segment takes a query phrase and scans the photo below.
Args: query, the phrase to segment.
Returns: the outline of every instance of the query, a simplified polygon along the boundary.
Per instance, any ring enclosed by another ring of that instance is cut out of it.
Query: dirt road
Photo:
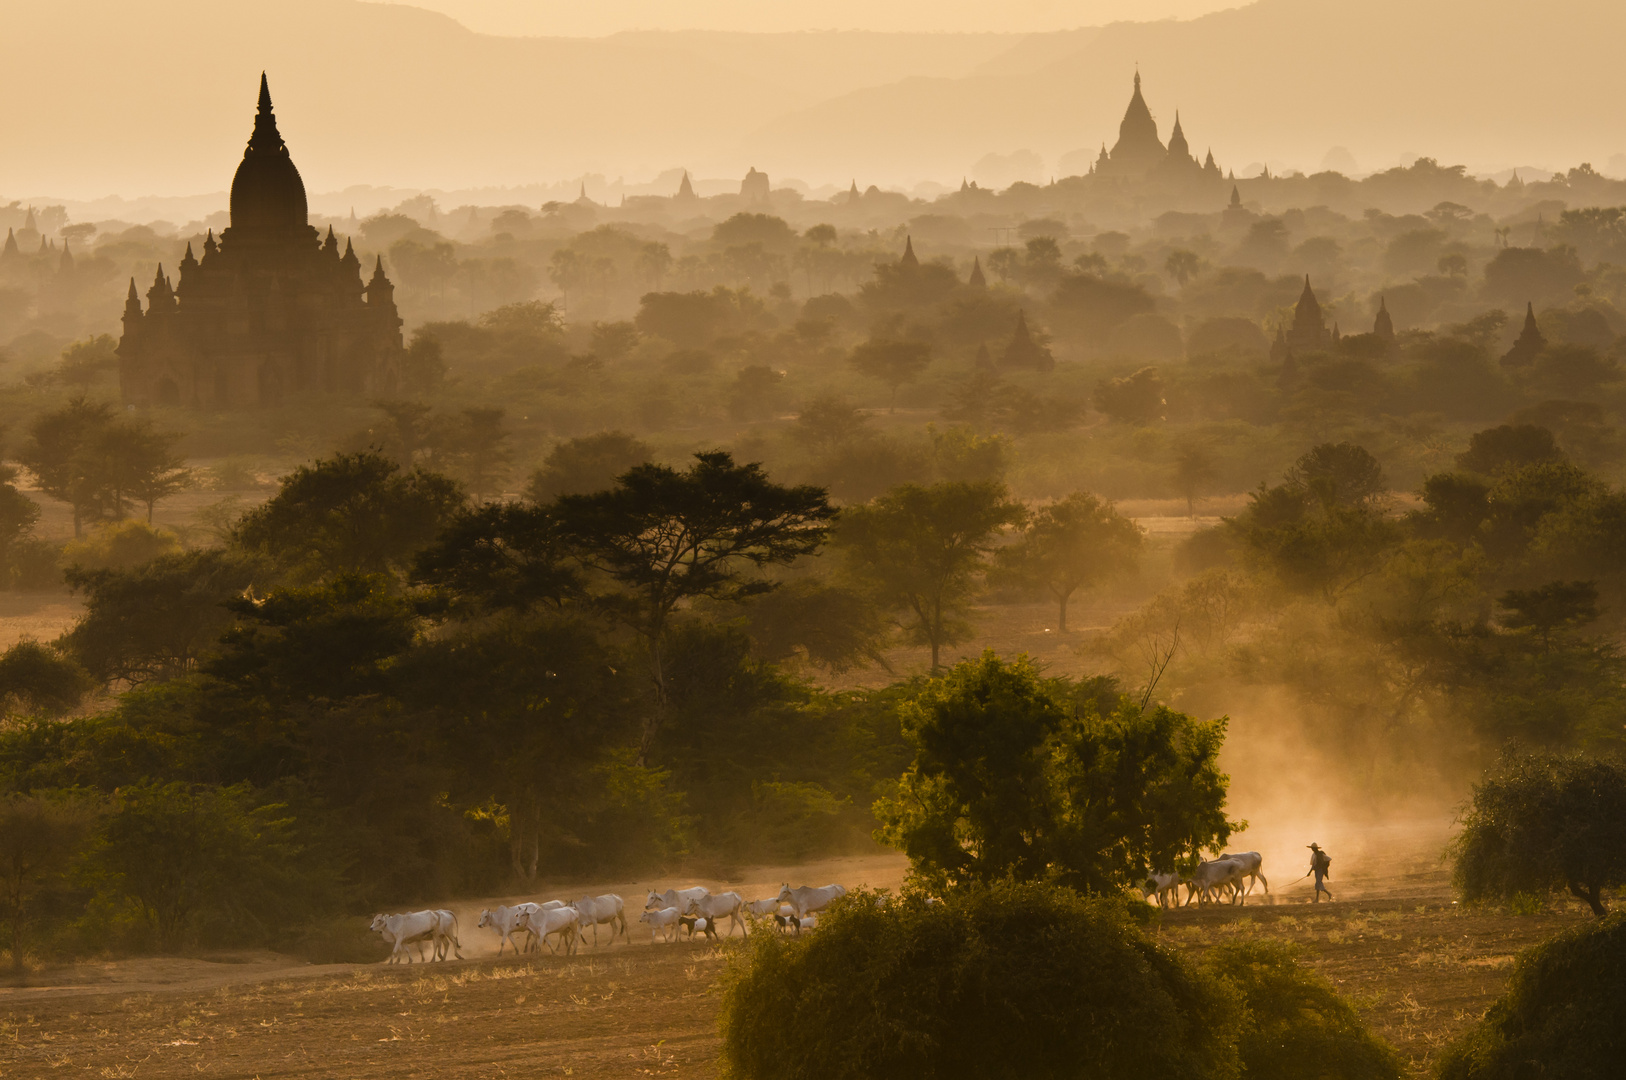
[[[127,960],[49,972],[40,985],[0,989],[0,1078],[72,1077],[401,1078],[715,1076],[718,1039],[715,983],[731,948],[695,943],[651,945],[635,924],[631,942],[585,949],[576,956],[496,960],[494,936],[474,929],[468,904],[464,910],[464,961],[433,965],[309,966],[269,953]],[[1194,954],[1237,935],[1262,935],[1300,943],[1308,959],[1360,1005],[1371,1023],[1420,1070],[1502,990],[1514,953],[1587,916],[1569,907],[1538,916],[1463,911],[1451,902],[1443,871],[1422,845],[1415,861],[1388,862],[1389,874],[1362,874],[1358,862],[1345,877],[1339,903],[1311,906],[1291,890],[1276,903],[1168,911],[1157,932],[1172,946]],[[894,855],[746,872],[747,881],[710,883],[766,896],[783,880],[895,885],[904,867]],[[623,883],[618,890],[641,909],[640,883]]]

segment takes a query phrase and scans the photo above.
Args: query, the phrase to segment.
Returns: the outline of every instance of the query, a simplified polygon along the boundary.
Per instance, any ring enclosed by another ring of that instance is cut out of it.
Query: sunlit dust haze
[[[269,71],[283,130],[314,195],[364,184],[397,189],[515,187],[595,174],[636,182],[682,167],[698,178],[738,178],[750,167],[810,185],[957,183],[988,155],[1026,151],[1034,181],[1067,174],[1115,136],[1137,64],[1153,114],[1165,132],[1178,111],[1194,150],[1241,174],[1251,164],[1315,172],[1336,146],[1342,171],[1370,173],[1422,154],[1483,173],[1520,165],[1559,169],[1590,160],[1600,169],[1626,146],[1618,104],[1626,95],[1626,71],[1614,56],[1626,27],[1626,6],[1599,0],[1556,0],[1539,8],[1497,0],[1470,6],[1444,0],[1268,0],[1220,11],[1212,0],[987,4],[667,4],[573,5],[494,0],[438,0],[434,8],[347,0],[289,0],[272,6],[172,0],[133,5],[98,0],[7,5],[8,62],[0,69],[0,92],[10,103],[0,187],[12,199],[219,193],[243,142],[243,116],[262,69]]]

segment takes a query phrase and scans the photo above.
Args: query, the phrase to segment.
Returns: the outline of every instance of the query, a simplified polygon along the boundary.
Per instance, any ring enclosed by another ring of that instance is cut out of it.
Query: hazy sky
[[[747,0],[602,0],[586,3],[568,0],[417,0],[413,5],[452,16],[473,30],[490,34],[596,36],[637,29],[697,29],[775,32],[817,29],[854,29],[878,31],[994,32],[1030,32],[1100,25],[1111,21],[1186,18],[1240,5],[1244,0],[929,0]]]
[[[682,167],[702,178],[740,178],[750,167],[815,184],[1007,183],[979,163],[1022,155],[1036,180],[1080,170],[1117,132],[1137,65],[1164,138],[1178,109],[1192,147],[1242,175],[1259,163],[1315,170],[1337,146],[1342,169],[1382,169],[1423,154],[1482,172],[1534,165],[1626,170],[1626,68],[1617,55],[1626,30],[1623,0],[1544,0],[1535,18],[1526,0],[1269,0],[1197,14],[1216,0],[939,0],[782,2],[778,0],[622,0],[609,6],[546,0],[421,0],[416,6],[343,0],[275,0],[276,19],[242,0],[12,0],[2,22],[12,47],[0,69],[0,101],[10,102],[0,160],[0,201],[224,193],[250,130],[260,70],[268,70],[283,132],[312,192],[338,192],[352,185],[453,189],[544,184],[593,173],[639,181]],[[825,26],[873,32],[738,33]],[[1103,24],[1112,18],[1166,16],[1177,11],[1191,19]],[[642,27],[692,31],[582,37]]]

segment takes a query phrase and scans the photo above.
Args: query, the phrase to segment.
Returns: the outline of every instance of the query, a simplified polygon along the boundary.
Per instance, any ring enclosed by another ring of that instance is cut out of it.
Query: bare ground
[[[0,988],[0,1077],[256,1077],[435,1078],[715,1076],[718,1045],[716,980],[731,947],[687,942],[653,945],[635,922],[630,942],[589,946],[573,957],[496,958],[494,935],[473,928],[480,909],[496,899],[458,903],[466,960],[424,965],[310,965],[270,952],[99,961],[43,973],[29,986]],[[1382,860],[1349,847],[1335,902],[1311,906],[1285,866],[1270,867],[1278,882],[1269,900],[1259,893],[1244,907],[1187,908],[1164,913],[1156,930],[1171,946],[1197,955],[1218,941],[1259,934],[1300,943],[1308,960],[1358,1003],[1376,1030],[1398,1047],[1420,1076],[1447,1040],[1473,1021],[1503,988],[1515,953],[1587,917],[1572,906],[1536,916],[1463,910],[1453,903],[1438,858],[1438,822],[1392,833]],[[753,897],[771,894],[784,880],[893,886],[905,869],[896,855],[875,855],[795,867],[746,869],[738,881],[697,881]],[[635,919],[646,882],[594,885],[627,896]],[[536,895],[575,896],[588,888],[541,886]]]

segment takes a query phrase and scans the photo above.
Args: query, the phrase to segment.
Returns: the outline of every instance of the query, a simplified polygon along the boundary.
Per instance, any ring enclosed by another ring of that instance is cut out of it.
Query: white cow
[[[408,963],[413,962],[410,953],[403,946],[416,944],[419,962],[424,960],[423,943],[429,939],[428,935],[423,935],[400,942],[389,929],[381,922],[389,917],[379,914],[374,917],[371,929],[380,933],[385,944],[391,946],[391,953],[385,962],[392,964],[400,962],[400,955],[406,954]]]
[[[674,940],[680,916],[679,910],[674,906],[661,909],[646,909],[641,915],[639,921],[650,926],[652,945],[655,941],[658,932],[669,943]]]
[[[748,902],[745,907],[751,915],[758,916],[772,915],[779,912],[781,905],[780,900],[776,897],[767,899],[761,899]]]
[[[798,919],[821,910],[837,899],[846,895],[846,889],[838,883],[816,888],[804,886],[793,889],[786,882],[778,897],[779,902],[789,904],[794,910]]]
[[[1211,861],[1201,862],[1187,882],[1189,890],[1188,903],[1191,895],[1197,895],[1203,902],[1207,902],[1217,890],[1230,889],[1232,903],[1245,902],[1242,896],[1242,883],[1246,876],[1244,865],[1232,859],[1222,858]]]
[[[1226,853],[1220,857],[1240,863],[1244,868],[1244,874],[1248,879],[1247,891],[1250,895],[1255,880],[1264,885],[1266,893],[1269,893],[1268,881],[1262,873],[1262,856],[1256,851],[1239,853]]]
[[[561,906],[556,908],[541,907],[537,912],[527,912],[521,916],[522,925],[539,938],[556,956],[558,951],[548,938],[556,935],[563,946],[567,955],[574,955],[580,927],[580,919],[575,907]]]
[[[749,936],[746,922],[744,918],[744,902],[737,893],[730,891],[703,897],[690,899],[685,910],[685,915],[703,915],[715,924],[716,920],[727,916],[730,920],[728,934],[737,925],[745,936]]]
[[[1155,893],[1159,907],[1167,909],[1170,905],[1169,898],[1172,893],[1174,906],[1179,906],[1179,887],[1182,879],[1178,872],[1149,874],[1142,884],[1143,898],[1150,900]]]
[[[521,921],[521,915],[543,910],[541,906],[531,901],[512,906],[499,905],[496,909],[484,909],[477,927],[494,929],[499,935],[499,957],[505,944],[512,945],[518,954],[522,949],[512,940],[515,932],[523,932],[526,936],[524,952],[528,952],[536,947],[536,938],[527,924]]]
[[[422,942],[426,940],[434,941],[440,928],[440,917],[437,911],[419,911],[392,915],[377,914],[372,921],[370,929],[381,934],[386,942],[393,946],[388,963],[398,963],[404,954],[407,964],[413,963],[411,954],[404,946],[416,942],[419,947],[419,958],[422,959]]]
[[[437,960],[445,960],[447,956],[447,947],[449,943],[457,959],[462,959],[458,937],[458,921],[454,912],[444,909],[437,909],[433,912],[436,917],[436,925],[433,933],[434,951]]]
[[[709,895],[709,890],[702,887],[690,887],[685,889],[668,889],[663,893],[649,892],[646,901],[645,910],[661,910],[667,907],[675,907],[681,911],[686,908],[689,901]]]
[[[597,946],[597,925],[604,923],[611,924],[611,944],[618,932],[626,937],[627,927],[622,897],[615,894],[603,894],[596,897],[584,896],[571,905],[578,912],[582,927],[591,926],[594,934],[594,945]]]

